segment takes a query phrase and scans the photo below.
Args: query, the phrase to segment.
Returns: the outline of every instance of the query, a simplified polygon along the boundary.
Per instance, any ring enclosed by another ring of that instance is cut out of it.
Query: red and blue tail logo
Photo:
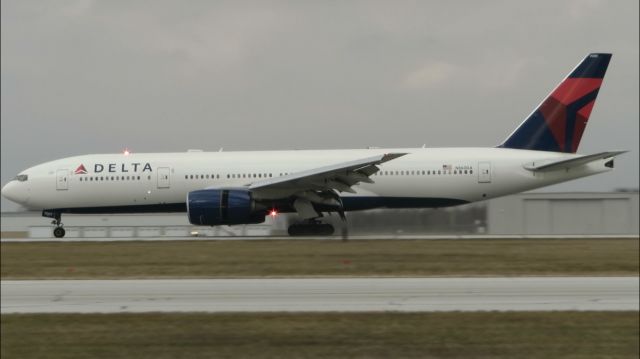
[[[508,138],[500,147],[519,149],[575,153],[580,142],[612,55],[610,54],[598,53],[588,55],[557,87]]]

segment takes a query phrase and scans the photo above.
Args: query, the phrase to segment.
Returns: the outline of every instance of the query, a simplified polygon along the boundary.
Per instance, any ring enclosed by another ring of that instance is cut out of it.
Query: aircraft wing
[[[551,171],[561,169],[567,169],[576,167],[598,160],[611,158],[624,153],[628,151],[610,151],[608,152],[604,152],[565,159],[554,161],[545,161],[535,162],[524,165],[525,169],[533,171]]]
[[[369,177],[380,169],[376,165],[386,162],[405,155],[407,153],[389,153],[370,157],[316,168],[304,171],[293,173],[283,176],[263,180],[251,183],[248,188],[255,192],[278,190],[291,190],[295,192],[299,192],[307,190],[336,190],[340,192],[355,192],[351,187],[361,182],[370,183],[374,183]]]

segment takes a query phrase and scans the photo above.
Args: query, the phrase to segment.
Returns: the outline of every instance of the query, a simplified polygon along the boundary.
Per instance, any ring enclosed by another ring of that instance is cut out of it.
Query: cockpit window
[[[20,182],[23,182],[28,180],[28,175],[24,174],[21,174],[17,176],[14,178]]]

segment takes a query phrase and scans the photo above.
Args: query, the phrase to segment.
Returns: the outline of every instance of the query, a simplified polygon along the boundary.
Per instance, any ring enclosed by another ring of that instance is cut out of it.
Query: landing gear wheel
[[[56,238],[60,238],[64,237],[66,232],[63,227],[56,227],[53,232],[53,233]]]
[[[330,224],[316,223],[297,223],[289,226],[288,231],[289,236],[329,236],[333,235],[334,231],[334,227]]]

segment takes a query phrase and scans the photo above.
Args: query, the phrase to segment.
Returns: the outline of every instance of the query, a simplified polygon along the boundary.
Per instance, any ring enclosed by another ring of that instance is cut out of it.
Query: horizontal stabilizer
[[[565,169],[574,168],[598,160],[611,158],[629,151],[610,151],[608,152],[604,152],[565,159],[553,161],[544,160],[538,162],[538,161],[524,165],[525,169],[533,171],[551,171],[561,169]]]

